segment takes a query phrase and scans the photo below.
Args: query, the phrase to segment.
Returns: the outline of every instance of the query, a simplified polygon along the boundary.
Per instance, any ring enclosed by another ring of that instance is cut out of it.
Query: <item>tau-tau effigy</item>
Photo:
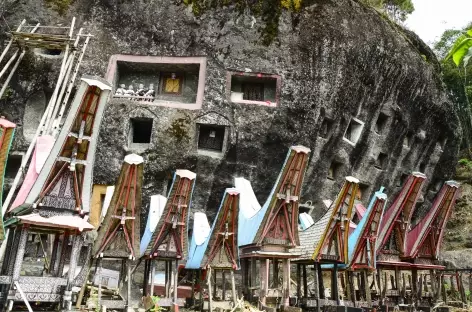
[[[83,239],[82,232],[92,230],[93,226],[82,217],[89,211],[90,189],[92,181],[92,168],[100,122],[110,88],[109,84],[98,78],[84,77],[69,112],[62,129],[31,189],[20,205],[9,210],[5,225],[11,233],[7,242],[7,250],[2,268],[1,283],[6,285],[2,289],[3,296],[9,300],[8,308],[11,309],[14,301],[24,301],[28,306],[28,301],[41,302],[65,302],[70,308],[72,288],[80,249]],[[51,259],[47,259],[41,276],[28,276],[20,274],[27,241],[29,234],[41,235],[43,233],[49,234],[53,242]],[[68,272],[63,271],[68,259]]]
[[[183,306],[185,300],[178,298],[178,281],[179,261],[183,261],[187,259],[188,249],[188,225],[190,205],[196,177],[195,173],[185,170],[177,170],[174,176],[173,182],[163,211],[143,256],[145,259],[145,268],[143,293],[146,296],[150,295],[149,286],[149,277],[151,274],[151,288],[154,292],[154,275],[150,273],[155,271],[156,260],[162,260],[165,264],[165,292],[163,297],[159,303],[162,306]],[[175,271],[172,266],[172,262],[175,262]],[[173,299],[170,298],[173,291]]]
[[[241,210],[239,217],[238,242],[240,246],[240,255],[242,262],[243,285],[245,285],[245,298],[251,298],[258,296],[261,306],[273,305],[277,303],[275,298],[280,298],[282,306],[289,306],[290,276],[290,259],[297,256],[289,251],[299,245],[298,228],[298,219],[299,211],[298,207],[302,184],[308,160],[309,149],[302,146],[292,146],[288,153],[280,174],[265,204],[261,209],[251,216],[252,205]],[[260,282],[259,290],[255,287],[258,274],[257,267],[259,262]],[[279,265],[282,261],[282,284],[279,280]],[[273,278],[270,282],[270,271],[271,261],[273,270]]]

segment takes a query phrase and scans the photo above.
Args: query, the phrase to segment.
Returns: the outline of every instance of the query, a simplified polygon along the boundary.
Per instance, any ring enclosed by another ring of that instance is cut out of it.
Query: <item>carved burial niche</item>
[[[355,146],[360,138],[362,131],[364,127],[364,122],[363,122],[356,118],[352,117],[344,135],[344,140],[348,142],[348,143]]]
[[[384,113],[381,112],[378,117],[375,126],[375,132],[379,134],[382,134],[386,126],[388,119],[389,116]]]
[[[13,179],[16,175],[21,166],[22,158],[23,156],[20,154],[9,154],[5,170],[5,178],[9,179]]]
[[[387,154],[380,152],[375,162],[374,167],[380,170],[384,170],[386,167],[388,162],[388,158]]]
[[[402,174],[398,177],[397,182],[397,187],[402,187],[403,185],[406,181],[409,175],[405,173],[400,173]]]
[[[235,103],[252,104],[271,106],[279,106],[280,82],[280,76],[267,74],[238,72],[228,72],[227,77],[228,91],[228,96],[230,101]]]
[[[327,139],[331,136],[333,130],[334,122],[332,119],[325,117],[322,123],[319,134],[320,137]]]
[[[151,118],[132,118],[130,120],[129,141],[129,145],[131,148],[136,147],[148,147],[151,142],[151,140],[153,121]]]
[[[206,63],[206,57],[160,57],[144,56],[122,55],[114,55],[110,60],[107,75],[107,81],[113,81],[113,96],[116,98],[125,98],[129,100],[152,103],[152,104],[177,108],[197,109],[201,108],[203,97],[205,79]]]
[[[356,198],[364,203],[367,203],[369,199],[369,184],[363,183],[359,183],[358,186],[358,192]]]
[[[198,124],[198,151],[206,151],[220,153],[224,151],[225,144],[225,140],[226,134],[225,136],[226,129],[225,131],[225,126],[212,125],[204,124]]]
[[[339,175],[340,170],[342,167],[342,163],[335,161],[333,161],[330,166],[328,172],[327,178],[331,180],[335,180]]]
[[[410,148],[412,146],[413,140],[413,134],[410,132],[408,132],[404,138],[403,142],[403,146],[406,147]]]

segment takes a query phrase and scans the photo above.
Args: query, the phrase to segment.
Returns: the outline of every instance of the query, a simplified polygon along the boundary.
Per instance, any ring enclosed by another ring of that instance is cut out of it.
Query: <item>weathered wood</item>
[[[208,290],[209,308],[209,312],[212,312],[213,302],[212,289],[211,282],[211,278],[212,272],[211,267],[208,267],[207,272],[207,284]]]
[[[268,279],[269,281],[269,259],[261,259],[260,262],[260,291],[259,293],[260,301],[264,306],[266,303],[267,293],[269,286]]]
[[[398,267],[395,267],[394,273],[395,272],[394,276],[395,280],[395,284],[394,289],[399,290],[400,288],[399,289],[400,279],[400,275],[399,275],[400,273]]]
[[[346,284],[346,295],[348,299],[352,301],[353,305],[355,306],[356,299],[355,298],[355,291],[353,285],[352,275],[352,271],[345,270]]]
[[[445,284],[444,274],[442,272],[440,276],[440,281],[442,297],[444,303],[447,303],[447,296]]]
[[[316,269],[317,273],[318,280],[319,286],[319,297],[317,298],[324,299],[325,299],[325,295],[323,278],[322,275],[321,265],[320,263],[316,263],[317,267]]]
[[[154,290],[155,274],[155,261],[152,261],[151,259],[150,263],[151,267],[150,272],[151,270],[151,278],[150,293],[149,291],[151,298],[154,294]],[[147,285],[149,280],[150,279],[148,279],[145,281]]]
[[[238,298],[236,290],[235,280],[234,275],[234,270],[230,270],[231,280],[231,281],[232,299],[235,305],[235,307],[238,302]]]
[[[387,287],[387,272],[384,272],[383,287],[382,293],[381,297],[383,301],[385,298]]]
[[[291,282],[290,273],[290,259],[284,259],[282,260],[283,266],[283,289],[284,299],[283,304],[284,308],[289,306],[290,298],[290,288]]]
[[[307,271],[306,264],[304,264],[302,265],[303,273],[303,292],[304,298],[308,298],[308,290],[307,275]]]
[[[337,263],[335,263],[333,268],[332,277],[332,289],[331,293],[334,300],[336,300],[338,306],[340,304],[338,288],[338,268]]]
[[[274,258],[272,259],[273,269],[273,288],[275,288],[279,287],[279,272],[278,259]]]
[[[374,273],[376,277],[377,281],[377,294],[380,298],[381,302],[382,300],[382,289],[381,278],[382,272],[379,266],[376,273]]]
[[[372,307],[371,294],[370,286],[368,278],[369,276],[368,272],[365,270],[363,270],[363,272],[365,283],[365,297],[367,304],[369,308]]]
[[[27,307],[29,312],[33,312],[33,311],[25,295],[18,282],[19,281],[14,281],[14,283],[16,287],[24,301],[24,302]]]
[[[301,279],[302,281],[301,274],[301,264],[299,263],[298,262],[296,266],[297,272],[297,297],[299,301],[301,297]]]
[[[467,302],[465,290],[465,286],[464,288],[463,282],[462,273],[458,273],[458,287],[460,291],[461,300],[465,305]]]

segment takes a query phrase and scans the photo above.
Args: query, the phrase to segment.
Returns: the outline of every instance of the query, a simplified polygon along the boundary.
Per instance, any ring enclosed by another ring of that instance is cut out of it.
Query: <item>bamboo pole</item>
[[[8,43],[7,45],[0,56],[0,64],[7,53],[11,46],[13,42],[13,38],[11,38]],[[19,32],[24,24],[25,24],[26,20],[24,18],[18,27],[16,31],[17,32]],[[1,78],[1,73],[0,76]]]
[[[82,61],[87,47],[90,40],[91,35],[89,34],[86,38],[86,39],[83,45],[82,49],[72,76],[69,82],[69,84],[64,98],[62,101],[61,107],[59,113],[59,114],[53,124],[52,131],[52,135],[55,137],[59,129],[59,125],[61,121],[65,111],[72,89]]]
[[[19,50],[17,50],[10,58],[3,68],[0,72],[0,79],[3,76],[15,59],[17,58]]]
[[[78,35],[74,43],[74,52],[73,50],[70,56],[71,60],[69,65],[67,66],[66,67],[66,73],[61,88],[59,95],[56,100],[56,102],[54,106],[54,112],[53,110],[51,121],[50,119],[47,129],[47,133],[51,133],[52,128],[55,121],[56,120],[60,105],[64,96],[64,94],[70,82],[70,77],[72,70],[72,69],[76,55],[76,49],[78,45],[80,37]],[[81,28],[80,27],[79,34],[81,33],[83,29]]]

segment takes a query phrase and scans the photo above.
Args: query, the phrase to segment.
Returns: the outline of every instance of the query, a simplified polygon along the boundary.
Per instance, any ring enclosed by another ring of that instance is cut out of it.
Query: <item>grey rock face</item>
[[[125,99],[109,99],[101,129],[94,172],[94,184],[114,184],[124,156],[134,150],[129,144],[131,118],[152,118],[151,144],[138,148],[145,159],[144,203],[151,194],[165,194],[174,170],[180,168],[195,171],[198,176],[191,209],[207,212],[213,219],[225,188],[231,187],[233,177],[241,176],[250,179],[260,201],[264,201],[275,181],[290,145],[305,145],[312,150],[300,202],[311,201],[316,208],[314,214],[319,216],[324,207],[322,199],[333,199],[346,175],[352,175],[361,180],[362,199],[366,205],[370,195],[381,186],[385,186],[391,199],[398,190],[403,176],[412,171],[423,171],[430,179],[424,202],[427,210],[437,183],[449,178],[453,172],[460,141],[461,131],[452,105],[447,99],[436,69],[437,63],[430,50],[412,34],[401,30],[372,10],[352,0],[326,0],[304,7],[298,14],[283,12],[279,24],[279,34],[270,46],[260,44],[261,20],[245,13],[239,14],[232,6],[209,10],[196,18],[186,5],[164,0],[146,1],[76,0],[64,18],[45,7],[38,7],[36,12],[30,12],[26,3],[15,11],[8,11],[7,18],[12,25],[23,18],[49,23],[68,22],[73,15],[78,18],[77,23],[95,35],[83,63],[82,73],[104,75],[111,55],[124,54],[159,56],[206,56],[206,75],[202,108],[198,110],[177,109],[136,102]],[[37,91],[52,89],[57,60],[31,58],[24,62],[12,86],[13,96],[0,102],[0,112],[17,123],[22,119],[26,100]],[[279,107],[233,103],[228,98],[227,71],[238,71],[279,75],[281,79]],[[227,140],[222,154],[216,155],[198,152],[198,136],[201,130],[197,124],[224,125]],[[25,143],[17,137],[14,149],[25,150]]]

